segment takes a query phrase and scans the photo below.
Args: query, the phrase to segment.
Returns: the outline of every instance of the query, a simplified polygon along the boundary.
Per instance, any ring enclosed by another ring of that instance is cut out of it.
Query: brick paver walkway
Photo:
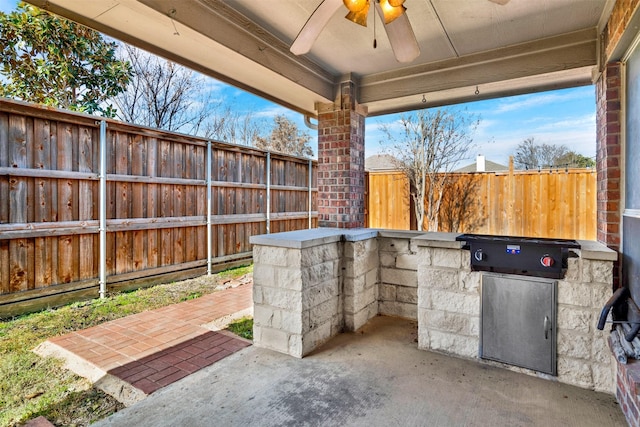
[[[210,331],[170,348],[159,351],[143,358],[112,369],[108,373],[126,381],[146,394],[150,394],[160,388],[172,383],[237,351],[250,345],[250,343],[225,333]]]
[[[216,292],[199,298],[121,318],[93,327],[48,339],[47,346],[64,350],[56,354],[68,354],[100,370],[123,380],[147,394],[188,375],[249,345],[248,341],[224,331],[217,332],[207,328],[206,324],[252,307],[252,284],[245,285]]]

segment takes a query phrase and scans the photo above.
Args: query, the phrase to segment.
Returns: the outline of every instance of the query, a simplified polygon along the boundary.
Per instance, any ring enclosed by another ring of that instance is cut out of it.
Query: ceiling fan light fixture
[[[379,0],[379,4],[383,15],[385,24],[392,22],[400,16],[405,12],[406,8],[402,5],[403,1],[397,0]],[[392,6],[391,1],[397,4],[399,3],[399,6]]]
[[[345,17],[345,18],[355,23],[365,27],[367,26],[367,18],[370,5],[369,0],[343,0],[345,5],[349,9],[349,13]]]
[[[367,27],[367,19],[369,7],[368,3],[365,8],[361,10],[356,12],[351,11],[344,17],[352,22],[353,22],[362,26]]]
[[[388,0],[389,4],[394,7],[398,7],[402,5],[406,1],[404,0]]]
[[[346,8],[351,12],[358,12],[365,8],[366,7],[368,11],[369,4],[369,0],[343,0],[343,2]],[[393,0],[396,1],[398,0]]]

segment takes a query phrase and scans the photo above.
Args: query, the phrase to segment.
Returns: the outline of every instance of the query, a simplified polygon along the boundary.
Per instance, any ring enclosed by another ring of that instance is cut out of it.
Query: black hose
[[[607,317],[612,307],[617,304],[620,299],[626,295],[627,287],[622,287],[615,291],[606,303],[603,308],[601,312],[597,326],[597,330],[603,330],[606,322]],[[634,336],[640,329],[640,325],[637,325],[632,329],[635,330]]]

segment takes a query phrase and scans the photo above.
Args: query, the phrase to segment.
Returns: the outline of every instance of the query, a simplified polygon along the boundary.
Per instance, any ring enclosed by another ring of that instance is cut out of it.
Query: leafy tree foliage
[[[420,110],[409,115],[403,115],[400,120],[401,132],[397,132],[389,126],[383,126],[382,130],[390,143],[388,151],[394,156],[396,167],[406,175],[411,185],[411,195],[414,202],[417,226],[418,230],[422,230],[425,220],[429,231],[437,231],[439,227],[439,212],[450,173],[460,160],[467,158],[470,150],[474,147],[472,135],[479,123],[479,118],[464,111],[448,109],[439,109],[435,110]]]
[[[572,151],[569,151],[567,154],[559,158],[557,162],[556,166],[562,166],[578,168],[593,168],[596,164],[594,159]]]
[[[107,42],[98,32],[21,2],[15,11],[8,13],[0,13],[0,71],[4,78],[0,85],[0,95],[36,103],[90,113],[101,113],[106,116],[114,117],[115,111],[106,101],[124,90],[131,76],[131,68],[128,62],[116,58],[116,42]]]
[[[313,150],[309,143],[311,138],[309,134],[298,129],[297,125],[288,119],[283,115],[275,115],[273,126],[271,133],[268,137],[257,137],[254,144],[257,148],[274,151],[304,157],[309,157],[313,156]]]
[[[532,136],[526,139],[518,145],[514,154],[514,164],[517,169],[535,169],[565,167],[591,167],[595,166],[594,160],[569,150],[565,145],[552,145],[544,143],[537,143]]]

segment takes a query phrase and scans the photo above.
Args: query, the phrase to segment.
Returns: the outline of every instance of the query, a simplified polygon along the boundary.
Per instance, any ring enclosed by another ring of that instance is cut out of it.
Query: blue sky
[[[595,89],[593,85],[574,88],[474,102],[450,107],[457,109],[465,109],[470,113],[479,115],[481,122],[474,136],[474,142],[477,146],[477,151],[471,155],[484,154],[487,159],[507,165],[509,157],[515,150],[518,144],[527,138],[533,137],[536,142],[554,145],[565,145],[571,150],[588,157],[595,157]],[[383,136],[379,128],[381,123],[388,123],[398,119],[397,114],[367,119],[365,140],[367,155],[383,151]]]
[[[481,122],[474,136],[474,142],[477,146],[467,163],[473,162],[477,154],[483,154],[489,160],[507,165],[509,156],[513,154],[518,144],[527,138],[532,137],[539,143],[554,144],[564,144],[571,150],[588,157],[595,157],[595,90],[593,86],[582,87],[461,104],[450,108],[465,108],[471,113],[479,115]],[[275,114],[283,114],[312,136],[311,145],[317,155],[317,134],[312,130],[305,127],[302,115],[243,91],[211,79],[209,86],[214,98],[234,107],[243,106],[241,108],[257,117],[263,117],[270,121]],[[379,127],[384,123],[391,124],[399,119],[400,114],[366,118],[365,151],[366,156],[383,152],[385,139]],[[0,0],[0,10],[4,12],[14,10],[17,0]]]

